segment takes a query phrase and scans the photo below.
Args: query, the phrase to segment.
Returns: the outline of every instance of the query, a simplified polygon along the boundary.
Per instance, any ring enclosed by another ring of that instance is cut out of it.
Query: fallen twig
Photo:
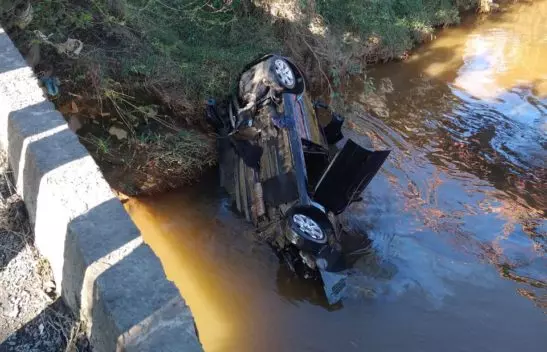
[[[333,93],[335,91],[334,90],[330,82],[330,80],[326,73],[324,72],[322,68],[321,61],[317,55],[315,51],[310,44],[306,41],[304,37],[302,36],[303,41],[309,49],[315,58],[318,64],[318,68],[321,73],[324,77],[328,85],[329,89],[329,95]]]

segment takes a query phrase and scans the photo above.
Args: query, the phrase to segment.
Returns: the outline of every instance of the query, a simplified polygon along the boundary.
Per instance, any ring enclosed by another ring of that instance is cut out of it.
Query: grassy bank
[[[215,162],[214,142],[202,122],[203,100],[209,96],[223,97],[232,86],[241,68],[252,59],[269,52],[282,52],[295,58],[309,76],[314,94],[335,96],[342,92],[346,78],[353,74],[363,74],[366,63],[405,57],[417,43],[430,39],[435,27],[458,23],[461,11],[479,7],[481,0],[290,0],[95,0],[87,1],[49,0],[20,0],[3,2],[3,22],[27,59],[41,78],[57,77],[61,83],[59,96],[52,98],[102,168],[113,187],[129,194],[150,194],[176,187],[198,178],[202,171]],[[82,50],[77,52],[60,52],[58,45],[69,38],[83,42]],[[32,6],[31,16],[25,16],[29,2]]]
[[[45,0],[34,3],[34,18],[27,30],[39,30],[52,36],[52,41],[62,42],[68,37],[78,38],[84,42],[85,48],[82,57],[88,64],[93,63],[97,72],[93,73],[102,90],[102,94],[108,98],[108,92],[116,83],[126,84],[135,91],[152,95],[180,115],[185,115],[190,121],[200,99],[224,94],[243,64],[255,58],[257,54],[278,50],[282,47],[273,32],[273,26],[266,20],[252,14],[239,2],[175,0],[94,0],[90,1]],[[89,77],[75,76],[84,79]]]
[[[322,16],[330,27],[339,34],[346,35],[346,42],[349,44],[351,40],[361,43],[375,44],[376,49],[366,54],[367,61],[387,60],[404,57],[415,45],[431,38],[435,28],[459,23],[461,11],[479,7],[479,2],[474,0],[375,0],[368,1],[356,0],[341,1],[330,0],[316,0],[317,13]],[[346,34],[351,33],[351,37]]]

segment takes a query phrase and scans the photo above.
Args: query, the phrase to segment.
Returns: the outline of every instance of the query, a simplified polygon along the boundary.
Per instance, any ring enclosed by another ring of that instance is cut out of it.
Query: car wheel
[[[280,58],[273,59],[273,69],[275,73],[276,77],[279,82],[284,88],[291,89],[295,87],[296,82],[295,75],[292,69],[288,63],[284,60]]]
[[[319,209],[313,206],[294,206],[287,214],[288,225],[290,227],[288,235],[289,241],[294,244],[299,248],[313,253],[317,253],[322,248],[329,243],[329,239],[333,236],[334,232],[333,226],[326,215]]]
[[[298,229],[301,235],[309,240],[320,243],[326,243],[326,234],[318,223],[310,216],[299,213],[292,214],[292,222],[294,227]]]

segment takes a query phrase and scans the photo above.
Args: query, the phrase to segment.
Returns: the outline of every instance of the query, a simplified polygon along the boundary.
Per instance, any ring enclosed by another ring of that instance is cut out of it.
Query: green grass
[[[124,73],[137,73],[147,75],[152,79],[176,80],[185,87],[190,99],[221,95],[230,87],[234,78],[246,63],[257,56],[281,48],[280,44],[273,33],[273,29],[268,20],[245,14],[240,8],[239,2],[235,1],[229,5],[224,5],[219,1],[169,0],[128,0],[126,14],[127,26],[139,30],[145,40],[148,50],[141,51],[142,55],[131,56],[123,67]]]
[[[116,17],[105,0],[93,0],[89,2],[77,2],[65,0],[44,0],[34,2],[34,20],[29,29],[37,29],[60,40],[69,35],[75,36],[82,34],[91,40],[90,47],[99,46],[92,53],[96,61],[105,63],[114,60],[118,65],[104,65],[105,74],[116,79],[145,81],[167,85],[177,85],[185,87],[185,95],[190,101],[224,94],[237,74],[247,62],[262,54],[280,50],[281,44],[274,34],[270,20],[245,13],[240,1],[152,0],[126,0],[124,14]]]
[[[416,43],[421,42],[424,34],[432,33],[435,27],[458,23],[460,11],[477,5],[478,0],[347,0],[343,1],[333,0],[316,0],[317,11],[333,29],[343,32],[349,32],[357,35],[365,40],[372,37],[379,37],[381,46],[387,53],[380,59],[386,59],[399,57],[414,47]]]
[[[39,40],[33,31],[40,30],[51,42],[60,43],[72,37],[84,42],[84,49],[78,59],[72,60],[57,54],[51,47],[43,46],[41,51],[46,71],[50,69],[67,83],[60,89],[84,96],[87,106],[98,106],[101,113],[84,139],[93,155],[114,165],[128,165],[135,175],[135,183],[126,174],[119,182],[130,184],[136,195],[141,186],[150,194],[149,177],[158,182],[157,190],[163,190],[196,179],[204,169],[215,162],[215,149],[212,140],[197,129],[201,124],[205,98],[226,96],[236,82],[236,77],[247,63],[263,54],[282,51],[299,59],[310,77],[326,78],[329,74],[332,97],[352,71],[353,63],[338,58],[353,55],[351,45],[325,45],[331,38],[324,39],[311,33],[306,22],[310,17],[303,16],[303,23],[290,23],[280,21],[262,6],[277,1],[295,1],[301,5],[305,14],[314,8],[336,35],[352,33],[365,41],[372,37],[381,38],[377,56],[382,60],[402,56],[435,27],[459,22],[460,8],[477,5],[478,0],[31,0],[34,9],[33,20],[24,31],[14,30],[22,37],[23,50]],[[108,136],[111,125],[129,131],[127,140],[119,141]],[[72,97],[62,95],[67,102]]]
[[[249,0],[117,0],[123,10],[112,11],[109,0],[73,1],[63,0],[34,1],[34,19],[29,29],[38,29],[62,41],[68,36],[83,36],[91,42],[86,48],[92,48],[90,55],[103,66],[104,74],[117,80],[141,82],[162,87],[183,87],[182,95],[189,101],[197,101],[206,97],[223,95],[232,85],[236,76],[247,62],[262,54],[283,49],[283,39],[276,35],[272,22],[273,18],[254,9]],[[478,0],[296,0],[305,11],[314,8],[334,30],[340,33],[350,32],[366,40],[374,36],[380,38],[382,53],[380,59],[398,58],[423,39],[424,34],[432,33],[434,27],[458,23],[461,9],[477,6]],[[255,0],[258,7],[273,0]]]

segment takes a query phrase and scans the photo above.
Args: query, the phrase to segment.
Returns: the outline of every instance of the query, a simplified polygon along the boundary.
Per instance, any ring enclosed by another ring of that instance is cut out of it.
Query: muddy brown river
[[[407,62],[376,66],[371,71],[372,83],[354,82],[347,105],[347,134],[370,147],[393,150],[384,167],[364,193],[364,204],[353,204],[349,218],[350,226],[371,238],[372,248],[358,255],[355,273],[350,279],[348,295],[340,305],[328,306],[318,285],[291,277],[267,245],[253,240],[248,225],[232,213],[229,202],[214,176],[189,189],[150,199],[131,200],[125,205],[147,241],[162,261],[168,278],[174,281],[193,312],[205,351],[547,351],[547,223],[546,219],[547,143],[547,0],[516,5],[485,20],[471,20],[456,28],[443,30],[435,41],[417,50]],[[371,110],[375,118],[362,113]]]

